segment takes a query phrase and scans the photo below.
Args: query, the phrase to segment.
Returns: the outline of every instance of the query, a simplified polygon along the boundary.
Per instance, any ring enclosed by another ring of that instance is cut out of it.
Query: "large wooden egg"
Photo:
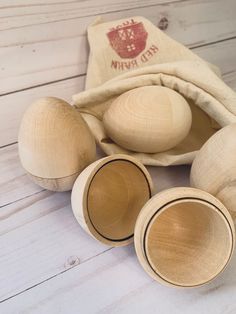
[[[161,192],[148,201],[141,211],[136,222],[134,237],[137,256],[141,264],[147,273],[153,278],[163,284],[181,287],[193,287],[205,284],[212,280],[222,272],[228,263],[232,255],[235,242],[235,232],[233,220],[225,207],[218,199],[204,191],[196,189],[180,187],[181,188],[174,188]]]
[[[234,219],[236,218],[236,124],[234,123],[223,128],[213,135],[201,148],[193,162],[190,177],[191,185],[206,191],[214,195],[221,200],[230,212]]]
[[[78,111],[63,100],[52,97],[48,97],[40,99],[31,105],[25,113],[22,120],[19,133],[19,154],[22,165],[34,182],[47,189],[55,191],[62,191],[71,190],[74,182],[80,172],[88,165],[95,160],[96,148],[94,139],[86,123],[83,119]]]
[[[155,153],[165,151],[174,147],[184,139],[188,134],[190,130],[192,121],[192,116],[190,108],[186,100],[178,93],[168,88],[160,86],[145,86],[128,91],[121,95],[113,101],[109,108],[105,113],[103,118],[104,126],[108,136],[116,143],[122,147],[136,152],[151,153]]]

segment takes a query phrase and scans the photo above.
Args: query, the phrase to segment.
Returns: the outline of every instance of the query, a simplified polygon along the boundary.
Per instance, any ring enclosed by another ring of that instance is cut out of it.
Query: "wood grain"
[[[84,84],[85,76],[81,76],[37,87],[0,97],[0,119],[0,146],[6,145],[17,141],[18,131],[21,120],[24,112],[30,104],[38,98],[49,96],[56,96],[70,102],[71,100],[71,96],[76,93],[83,90]],[[209,62],[215,63],[216,65],[220,67],[226,81],[231,87],[235,88],[236,77],[236,61],[235,57],[236,43],[236,39],[232,39],[207,46],[195,48],[194,51]],[[227,50],[227,58],[224,56]]]
[[[0,153],[0,167],[1,171],[0,186],[0,197],[1,215],[5,216],[5,210],[4,206],[10,203],[12,204],[17,201],[28,197],[34,194],[41,192],[43,189],[30,181],[20,163],[18,155],[18,148],[16,143],[12,145],[7,147],[1,148]],[[176,182],[177,185],[188,185],[188,180],[186,181],[188,177],[189,167],[180,166],[178,167],[173,167],[173,172],[168,169],[164,167],[149,167],[149,171],[151,172],[153,179],[158,190],[167,188],[171,186]],[[102,153],[98,153],[98,157],[102,157]],[[157,192],[156,188],[154,192]],[[156,177],[157,173],[159,175]],[[181,180],[182,176],[184,178]],[[175,179],[179,178],[179,180]]]
[[[161,86],[143,86],[126,92],[122,94],[114,100],[106,111],[103,117],[103,122],[106,133],[114,142],[122,147],[132,151],[143,153],[152,153],[163,152],[175,147],[186,138],[190,130],[192,123],[192,113],[189,105],[183,96],[171,89]]]
[[[131,0],[124,2],[121,0],[117,0],[116,2],[112,2],[109,0],[95,1],[97,0],[89,0],[85,1],[81,0],[76,1],[66,0],[62,1],[54,0],[50,0],[45,2],[36,0],[31,0],[27,6],[23,0],[13,0],[9,3],[4,3],[3,1],[0,5],[1,12],[0,16],[4,17],[8,15],[13,16],[21,17],[26,14],[33,15],[42,14],[46,11],[51,14],[60,12],[67,11],[72,14],[74,11],[74,15],[84,16],[97,14],[98,9],[101,14],[104,13],[117,11],[140,7],[144,5],[142,0]],[[145,6],[151,6],[156,4],[156,0],[145,0]],[[170,3],[184,1],[182,0],[161,0],[160,3]],[[51,18],[51,16],[47,16],[44,18]],[[60,19],[60,16],[57,17]]]
[[[234,38],[235,39],[221,41],[208,45],[200,47],[197,48],[193,50],[196,53],[207,61],[218,66],[220,69],[223,75],[228,75],[226,74],[232,73],[236,71],[236,58],[235,54],[236,48],[236,39]]]
[[[44,188],[54,191],[68,191],[72,189],[73,184],[80,172],[95,160],[96,152],[96,147],[94,138],[88,126],[78,111],[72,106],[63,100],[55,97],[44,97],[36,101],[28,108],[23,117],[20,127],[18,139],[19,156],[23,167],[29,174],[33,181]]]
[[[71,203],[73,212],[78,222],[90,236],[103,243],[110,246],[123,246],[127,245],[133,241],[134,228],[138,214],[147,200],[151,197],[153,188],[152,180],[146,168],[142,163],[128,155],[118,154],[111,155],[98,160],[91,164],[78,176],[73,187],[71,198]]]
[[[1,282],[6,282],[6,284],[0,286],[0,299],[11,297],[13,295],[40,283],[49,278],[57,275],[64,270],[64,264],[69,256],[77,256],[83,260],[83,252],[90,252],[89,258],[104,251],[105,246],[102,246],[83,231],[73,216],[70,204],[70,193],[55,193],[47,191],[42,191],[36,194],[30,195],[33,184],[28,178],[28,186],[25,185],[24,198],[16,202],[16,200],[22,192],[22,179],[21,176],[18,180],[12,195],[12,203],[1,208],[0,219],[0,246],[2,259],[0,257],[0,276]],[[189,184],[189,167],[185,166],[167,168],[163,167],[148,167],[155,184],[154,192],[174,186],[185,186]],[[12,145],[13,151],[17,151],[17,145]],[[10,175],[11,172],[5,172],[6,178]],[[4,194],[4,190],[0,192],[0,199]],[[12,165],[10,169],[14,166],[15,162],[11,161]],[[27,267],[24,265],[27,260]]]
[[[236,151],[236,124],[234,123],[223,128],[216,133],[202,146],[193,163],[191,169],[190,181],[192,186],[208,192],[215,196],[225,205],[234,219],[236,218],[236,169],[235,165],[236,157],[235,159]]]
[[[10,203],[14,203],[16,201],[37,193],[43,190],[43,189],[30,181],[26,174],[24,169],[22,168],[19,160],[18,153],[17,145],[15,144],[7,147],[1,148],[0,153],[0,167],[1,171],[0,182],[0,207],[1,207]],[[1,208],[1,214],[5,211]]]
[[[0,97],[0,138],[0,146],[8,144],[17,141],[19,126],[24,113],[31,103],[32,103],[39,98],[50,96],[56,96],[65,100],[71,103],[71,95],[78,91],[82,90],[84,86],[84,81],[85,77],[84,76],[62,81],[47,85],[45,85],[15,93],[5,96]]]
[[[235,231],[233,221],[230,214],[221,202],[215,197],[201,190],[191,188],[181,187],[166,190],[158,193],[146,203],[139,215],[135,227],[135,233],[134,237],[136,253],[141,264],[146,272],[157,281],[166,285],[175,285],[179,287],[191,287],[208,283],[222,272],[228,263],[233,253],[235,238]]]
[[[235,305],[232,301],[236,293],[235,278],[236,273],[235,269],[236,261],[236,256],[226,272],[210,284],[201,288],[184,291],[162,286],[149,278],[141,269],[137,261],[133,247],[117,248],[113,249],[88,261],[85,263],[51,279],[3,303],[0,307],[4,313],[67,313],[69,308],[70,313],[77,313],[79,308],[84,314],[101,313],[105,314],[116,313],[155,313],[158,307],[158,313],[164,314],[169,313],[186,314],[190,313],[197,314],[207,314],[212,313],[216,314],[229,313],[234,313],[235,309]]]
[[[0,216],[0,240],[1,256],[0,261],[1,299],[12,298],[0,305],[1,313],[62,313],[82,311],[88,313],[151,313],[157,310],[157,297],[163,302],[158,302],[158,313],[195,313],[210,314],[235,313],[236,309],[232,301],[235,295],[236,257],[232,261],[224,275],[208,286],[185,293],[159,286],[148,277],[138,264],[133,247],[114,249],[101,255],[107,249],[88,237],[77,224],[71,213],[69,194],[58,195],[41,189],[29,181],[19,164],[16,144],[0,149],[0,205],[2,205]],[[194,51],[209,61],[217,64],[222,68],[225,81],[236,90],[236,64],[235,59],[236,39],[235,0],[205,0],[148,0],[144,2],[140,0],[115,1],[105,0],[98,1],[94,0],[79,1],[63,0],[30,0],[30,4],[20,0],[0,2],[0,55],[1,59],[0,74],[1,81],[0,94],[9,94],[0,98],[0,146],[16,142],[19,124],[23,113],[30,103],[37,98],[47,96],[58,96],[70,102],[71,95],[83,89],[84,77],[88,55],[88,48],[85,35],[87,26],[99,14],[108,20],[143,14],[156,25],[166,28],[166,33],[190,47],[198,47]],[[181,166],[169,168],[157,167],[150,168],[155,185],[155,192],[173,186],[185,186],[189,184],[189,167]]]
[[[106,20],[112,20],[130,16],[141,15],[148,18],[156,25],[165,17],[168,21],[167,34],[186,45],[192,47],[227,38],[233,38],[236,34],[236,22],[234,15],[236,4],[234,0],[228,0],[226,5],[222,6],[222,0],[195,0],[174,2],[158,1],[158,5],[152,1],[148,1],[140,8],[140,1],[131,1],[108,4],[108,0],[99,2],[94,1],[79,2],[79,3],[72,2],[61,4],[49,5],[44,4],[39,6],[8,8],[3,9],[0,25],[1,29],[0,52],[1,63],[0,72],[1,83],[0,94],[3,94],[49,82],[66,78],[85,73],[88,57],[88,48],[85,34],[88,26],[98,14],[103,16]],[[107,11],[112,13],[102,14]],[[24,3],[19,1],[18,5]]]
[[[107,248],[97,243],[80,228],[73,216],[70,205],[70,193],[55,193],[44,191],[39,194],[20,201],[4,208],[5,217],[1,217],[0,226],[0,246],[1,254],[0,281],[6,283],[0,285],[0,300],[25,289],[51,277],[92,257],[106,250]]]

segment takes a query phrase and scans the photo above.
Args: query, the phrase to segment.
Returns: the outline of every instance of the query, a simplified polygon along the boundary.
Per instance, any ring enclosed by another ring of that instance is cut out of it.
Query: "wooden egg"
[[[134,239],[136,252],[139,260],[145,271],[153,278],[161,283],[182,287],[194,287],[207,283],[221,273],[228,263],[232,255],[235,241],[235,232],[233,222],[229,213],[222,203],[213,196],[203,191],[191,188],[174,188],[162,192],[156,195],[148,201],[141,211],[136,222]]]
[[[139,162],[135,159],[126,155],[116,154],[96,161],[85,169],[76,180],[72,190],[72,195],[71,199],[73,212],[77,220],[86,231],[96,239],[105,244],[112,246],[121,246],[126,245],[133,241],[134,226],[138,215],[143,206],[151,196],[152,186],[152,180],[146,168]]]
[[[147,86],[136,88],[124,93],[114,100],[104,115],[103,120],[106,132],[111,139],[122,147],[136,152],[151,153],[155,153],[165,151],[174,147],[184,139],[188,134],[190,130],[192,121],[192,116],[190,108],[186,100],[178,93],[168,88],[160,86]]]
[[[208,192],[220,199],[230,212],[234,219],[236,216],[236,124],[232,124],[223,128],[213,135],[202,147],[198,153],[192,165],[190,177],[191,186],[199,188]]]
[[[25,113],[21,123],[19,134],[19,154],[22,165],[34,182],[47,189],[55,191],[62,191],[71,190],[74,182],[80,172],[89,164],[95,160],[96,152],[95,142],[86,123],[82,118],[79,112],[73,107],[64,101],[60,99],[52,97],[48,97],[40,99],[31,105]]]

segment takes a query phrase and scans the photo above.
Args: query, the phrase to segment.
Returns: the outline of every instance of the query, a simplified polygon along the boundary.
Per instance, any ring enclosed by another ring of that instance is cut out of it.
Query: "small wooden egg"
[[[34,182],[43,187],[49,190],[58,191],[62,191],[71,190],[74,182],[80,172],[89,164],[95,160],[96,152],[95,142],[86,123],[82,118],[79,112],[73,107],[64,101],[60,99],[52,97],[49,97],[40,99],[31,105],[25,113],[22,120],[19,133],[19,154],[22,165]]]
[[[153,278],[163,284],[181,287],[194,287],[207,283],[221,273],[228,263],[232,255],[235,241],[235,233],[233,221],[229,213],[222,203],[213,196],[203,191],[191,188],[173,188],[162,192],[156,195],[148,201],[141,211],[136,222],[134,238],[136,252],[139,260],[145,271]]]
[[[126,155],[115,154],[96,161],[85,169],[78,177],[73,187],[71,201],[74,214],[79,223],[89,234],[102,243],[112,246],[123,246],[128,244],[133,241],[134,226],[138,215],[141,209],[151,196],[152,190],[152,180],[147,170],[140,162],[133,158]]]
[[[143,86],[145,87],[136,88],[124,93],[114,100],[104,115],[103,120],[106,133],[113,141],[122,147],[136,152],[149,153],[155,153],[165,151],[174,147],[184,139],[188,134],[191,128],[192,118],[191,110],[186,100],[178,93],[171,89],[160,86]]]
[[[191,186],[199,188],[208,192],[220,199],[230,212],[234,219],[236,216],[236,124],[232,124],[223,128],[213,135],[201,148],[193,162],[190,177]]]

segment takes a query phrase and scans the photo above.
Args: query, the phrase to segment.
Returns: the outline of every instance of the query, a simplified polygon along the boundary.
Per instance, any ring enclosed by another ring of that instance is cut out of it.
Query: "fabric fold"
[[[147,165],[157,165],[166,166],[171,165],[190,164],[198,151],[208,138],[214,134],[216,130],[231,123],[236,122],[236,93],[226,85],[217,74],[213,67],[185,47],[170,38],[147,20],[141,17],[135,17],[128,20],[122,20],[99,24],[101,21],[90,26],[88,33],[91,51],[89,61],[86,87],[85,91],[73,96],[74,104],[82,114],[99,144],[106,154],[126,153],[135,157]],[[124,149],[112,141],[105,132],[102,121],[103,115],[114,99],[126,91],[143,86],[158,85],[170,88],[181,94],[188,102],[192,111],[193,123],[189,134],[181,143],[174,148],[164,152],[153,154],[137,153]]]

